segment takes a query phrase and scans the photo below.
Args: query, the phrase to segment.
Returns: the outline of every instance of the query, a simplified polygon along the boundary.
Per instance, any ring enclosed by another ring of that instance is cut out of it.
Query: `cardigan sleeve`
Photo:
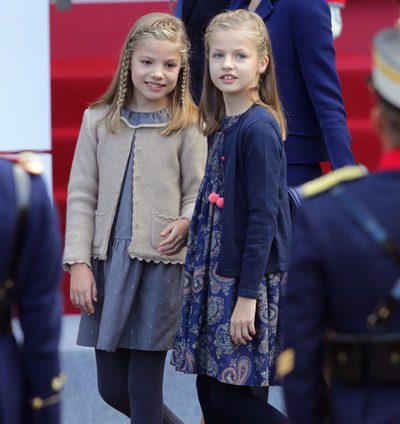
[[[290,19],[294,42],[309,95],[314,106],[327,148],[333,170],[355,162],[350,147],[351,141],[346,122],[346,117],[339,78],[337,73],[331,27],[331,20],[329,8],[325,0],[317,0],[309,1],[306,6],[303,1],[293,0]]]
[[[195,126],[188,129],[185,134],[180,154],[181,184],[181,197],[180,216],[191,220],[196,199],[199,187],[204,174],[207,151],[207,144],[206,139]]]
[[[243,144],[248,212],[248,222],[244,252],[242,257],[241,272],[239,283],[239,296],[251,298],[257,298],[259,284],[264,275],[272,242],[276,233],[279,201],[279,191],[282,163],[284,159],[282,141],[270,122],[259,120],[249,126],[245,131]]]
[[[80,131],[74,156],[68,188],[65,244],[64,253],[62,263],[67,270],[72,263],[87,263],[90,267],[91,261],[91,249],[94,233],[95,210],[97,205],[98,183],[97,150],[97,140],[95,136],[95,132],[94,123],[90,122],[90,108],[84,112],[83,120]]]

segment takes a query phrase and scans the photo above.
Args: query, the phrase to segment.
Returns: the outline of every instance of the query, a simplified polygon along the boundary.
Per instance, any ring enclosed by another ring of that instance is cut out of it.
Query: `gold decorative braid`
[[[391,80],[396,83],[400,83],[400,72],[384,60],[381,55],[380,55],[376,52],[374,52],[373,57],[376,68],[382,72],[385,76]]]
[[[368,172],[364,166],[360,165],[350,165],[344,167],[328,173],[320,177],[305,183],[300,188],[300,190],[302,197],[307,198],[312,197],[319,194],[327,191],[331,189],[337,185],[343,182],[350,181],[365,176]]]

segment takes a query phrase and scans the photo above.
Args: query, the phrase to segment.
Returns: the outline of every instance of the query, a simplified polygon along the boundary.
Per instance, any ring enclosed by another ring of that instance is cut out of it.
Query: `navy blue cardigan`
[[[217,270],[218,274],[225,277],[234,277],[239,279],[239,296],[257,298],[258,288],[263,276],[269,273],[287,270],[288,250],[291,234],[291,230],[286,179],[286,159],[278,124],[272,114],[262,107],[255,105],[242,115],[236,123],[225,130],[224,145],[225,152],[223,225],[222,232],[222,243]]]

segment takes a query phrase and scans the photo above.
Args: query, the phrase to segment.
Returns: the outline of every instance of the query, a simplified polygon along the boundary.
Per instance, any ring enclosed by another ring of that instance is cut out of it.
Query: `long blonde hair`
[[[268,67],[264,72],[260,74],[257,89],[257,96],[253,99],[254,103],[262,106],[272,113],[278,122],[282,138],[286,139],[286,123],[281,103],[279,97],[275,73],[275,69],[270,38],[265,25],[261,18],[255,13],[241,9],[234,11],[229,11],[218,15],[214,17],[208,26],[205,35],[205,65],[202,94],[200,102],[200,125],[204,134],[208,135],[219,130],[221,120],[226,112],[222,93],[214,85],[211,79],[209,68],[210,39],[213,34],[218,31],[239,30],[246,36],[255,43],[259,58],[268,57],[269,61]]]
[[[104,105],[110,106],[104,117],[107,129],[111,132],[117,132],[120,123],[121,109],[132,100],[134,89],[130,73],[130,65],[133,52],[138,42],[150,39],[164,41],[176,42],[179,46],[182,59],[176,86],[169,95],[168,110],[171,118],[167,126],[161,130],[161,134],[166,135],[190,126],[198,122],[198,109],[191,97],[189,88],[190,74],[188,58],[189,42],[184,25],[181,20],[165,13],[150,13],[138,19],[129,32],[122,49],[118,68],[110,85],[104,94],[89,107]]]

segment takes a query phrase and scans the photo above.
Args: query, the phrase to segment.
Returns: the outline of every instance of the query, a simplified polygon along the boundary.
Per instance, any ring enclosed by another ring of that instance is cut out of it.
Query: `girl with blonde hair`
[[[291,232],[286,181],[286,164],[283,142],[286,133],[285,122],[279,99],[270,40],[263,21],[255,13],[241,10],[217,15],[209,24],[205,37],[206,64],[202,96],[200,106],[202,128],[208,137],[209,150],[205,174],[200,188],[190,229],[185,274],[181,327],[175,341],[172,362],[179,371],[197,374],[197,390],[206,424],[235,423],[282,423],[286,419],[281,413],[266,402],[268,386],[275,384],[275,363],[281,348],[281,318],[280,313],[282,288],[288,263],[288,248]]]
[[[77,344],[95,348],[99,391],[106,402],[129,417],[132,423],[160,424],[163,417],[162,383],[166,351],[171,348],[178,320],[182,288],[182,270],[186,252],[185,246],[196,195],[204,170],[206,147],[204,136],[198,131],[198,111],[189,94],[188,40],[181,20],[167,14],[153,13],[139,19],[129,33],[123,47],[118,69],[110,86],[103,96],[85,111],[72,167],[68,191],[66,236],[63,264],[71,273],[70,298],[72,303],[82,311]]]

